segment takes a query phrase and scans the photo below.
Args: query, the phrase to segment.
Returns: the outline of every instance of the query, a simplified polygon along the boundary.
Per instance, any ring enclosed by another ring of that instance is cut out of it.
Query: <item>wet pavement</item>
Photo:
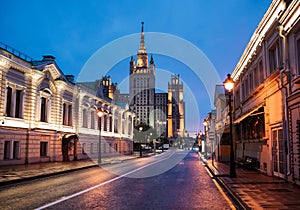
[[[262,173],[258,171],[250,170],[240,168],[236,168],[237,178],[229,178],[229,165],[224,163],[216,162],[212,163],[212,160],[204,160],[207,166],[214,175],[216,177],[221,180],[221,183],[229,190],[242,202],[250,209],[300,209],[300,186],[287,182],[283,179],[276,177],[272,177]]]
[[[300,209],[300,201],[299,197],[300,193],[300,186],[289,183],[282,179],[277,177],[271,177],[256,171],[236,168],[237,178],[231,178],[228,176],[229,168],[228,164],[217,162],[212,163],[212,160],[203,160],[215,179],[219,179],[224,186],[234,195],[251,209]],[[0,166],[0,185],[10,184],[47,176],[54,174],[58,174],[82,169],[97,166],[97,161],[88,160],[86,160],[63,162],[38,163],[26,165]],[[111,157],[102,159],[102,164],[112,164],[140,157],[137,155],[133,155],[127,156],[126,155]]]

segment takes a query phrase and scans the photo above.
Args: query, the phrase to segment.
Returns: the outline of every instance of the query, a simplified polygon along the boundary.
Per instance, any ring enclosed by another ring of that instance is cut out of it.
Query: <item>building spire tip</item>
[[[144,22],[141,22],[142,26],[142,32],[144,32]]]

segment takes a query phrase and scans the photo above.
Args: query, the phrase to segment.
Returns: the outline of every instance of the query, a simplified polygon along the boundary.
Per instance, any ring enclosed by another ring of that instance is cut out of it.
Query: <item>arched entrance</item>
[[[74,134],[65,134],[62,139],[62,153],[63,161],[77,160],[77,149],[78,135]]]

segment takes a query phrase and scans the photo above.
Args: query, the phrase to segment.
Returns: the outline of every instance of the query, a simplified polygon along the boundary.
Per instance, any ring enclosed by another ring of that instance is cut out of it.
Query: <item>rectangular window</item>
[[[87,113],[86,109],[83,109],[83,127],[86,128],[88,127],[87,123],[88,125],[87,120]]]
[[[91,111],[91,129],[95,129],[95,111]]]
[[[7,87],[6,102],[6,116],[8,117],[12,117],[12,106],[11,108],[12,104],[12,89],[11,87]]]
[[[93,154],[94,152],[94,145],[95,144],[91,143],[90,153]]]
[[[234,96],[235,102],[235,107],[238,107],[240,104],[240,91],[238,88],[235,92],[235,98]]]
[[[42,97],[41,100],[41,116],[40,114],[41,118],[40,121],[45,122],[47,122],[47,99],[44,97]]]
[[[20,159],[20,142],[18,141],[14,141],[13,144],[13,159]]]
[[[259,85],[264,81],[264,73],[263,64],[261,60],[259,63],[259,77],[258,75],[259,79],[258,77]]]
[[[269,50],[269,68],[270,74],[276,70],[279,66],[279,48],[277,43],[276,45]]]
[[[298,65],[298,75],[300,75],[300,37],[297,41],[297,53],[296,58],[297,60],[296,61]]]
[[[113,119],[111,115],[109,118],[109,132],[112,132],[112,123]]]
[[[249,76],[249,91],[250,93],[253,89],[253,76],[252,72]]]
[[[63,125],[67,125],[67,106],[64,102],[63,107]]]
[[[43,157],[47,156],[48,154],[48,142],[40,142],[40,156]]]
[[[254,82],[254,88],[258,87],[259,85],[259,73],[258,68],[255,68],[253,72]]]
[[[16,97],[15,112],[15,117],[17,118],[21,118],[22,116],[22,90],[16,90]]]
[[[82,146],[82,154],[86,154],[86,143],[83,143]]]
[[[11,144],[11,141],[5,141],[4,144],[4,159],[10,159]]]
[[[68,105],[68,125],[71,126],[72,126],[72,105]]]
[[[107,131],[107,115],[105,115],[103,116],[104,120],[104,125],[102,126],[104,126],[103,130],[106,131]]]

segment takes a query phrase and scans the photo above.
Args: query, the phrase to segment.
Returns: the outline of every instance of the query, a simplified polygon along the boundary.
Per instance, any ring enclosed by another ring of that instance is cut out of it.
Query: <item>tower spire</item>
[[[147,49],[145,49],[144,34],[144,22],[141,22],[142,26],[141,30],[141,34],[140,47],[140,51],[144,51]]]

